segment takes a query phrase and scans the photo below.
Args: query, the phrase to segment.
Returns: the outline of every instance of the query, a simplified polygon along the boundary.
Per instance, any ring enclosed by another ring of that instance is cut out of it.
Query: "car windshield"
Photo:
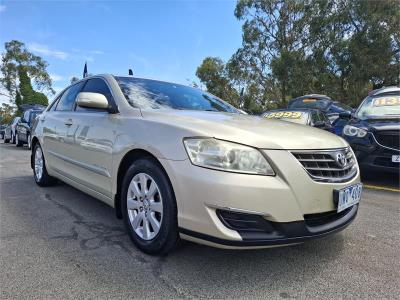
[[[308,112],[300,111],[272,111],[264,114],[263,116],[268,119],[280,119],[282,120],[300,124],[306,124],[307,122],[309,113]]]
[[[124,77],[115,77],[125,97],[132,107],[144,109],[169,109],[190,110],[213,111],[236,113],[240,113],[236,108],[216,97],[208,93],[198,89],[182,85],[153,80]]]
[[[320,109],[325,110],[328,106],[330,104],[331,100],[325,99],[307,98],[303,98],[305,99],[299,99],[295,100],[289,104],[289,108],[303,108],[316,109]]]
[[[362,104],[359,108],[356,113],[356,117],[360,119],[381,118],[394,117],[392,116],[400,117],[400,95],[399,94],[395,95],[387,95],[369,96],[364,100]]]

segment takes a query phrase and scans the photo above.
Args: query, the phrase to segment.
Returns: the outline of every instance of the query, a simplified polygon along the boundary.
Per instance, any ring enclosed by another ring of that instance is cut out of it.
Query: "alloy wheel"
[[[42,177],[43,173],[43,154],[40,147],[37,147],[35,153],[34,162],[34,166],[35,174],[37,178],[38,182]]]
[[[130,223],[136,234],[142,239],[147,241],[152,239],[157,235],[160,230],[163,214],[163,210],[162,197],[158,186],[152,177],[145,173],[137,173],[132,179],[129,186],[127,194],[127,206]]]

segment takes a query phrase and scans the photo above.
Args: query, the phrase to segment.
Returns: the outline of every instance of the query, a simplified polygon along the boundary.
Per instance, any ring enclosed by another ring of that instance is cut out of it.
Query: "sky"
[[[129,68],[133,69],[134,76],[156,79],[186,84],[198,79],[195,75],[196,69],[206,56],[217,56],[227,61],[241,44],[241,24],[234,16],[235,1],[224,0],[206,1],[185,0],[177,1],[75,1],[12,1],[0,0],[0,52],[4,52],[4,43],[14,39],[24,42],[29,50],[42,57],[49,63],[48,70],[53,80],[53,88],[58,92],[68,85],[72,76],[82,77],[83,66],[87,61],[89,73],[95,74],[104,73],[127,75]],[[0,102],[7,102],[7,98],[0,96]]]

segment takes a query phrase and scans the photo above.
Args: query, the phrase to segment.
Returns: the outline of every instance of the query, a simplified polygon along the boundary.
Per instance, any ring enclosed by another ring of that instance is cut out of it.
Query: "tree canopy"
[[[12,120],[14,115],[15,109],[14,107],[8,104],[4,103],[2,103],[2,105],[0,108],[0,124],[9,124]]]
[[[381,86],[399,84],[400,52],[399,38],[400,34],[400,4],[395,0],[370,1],[360,0],[238,0],[234,14],[242,24],[242,45],[226,63],[216,57],[206,57],[195,73],[209,91],[232,103],[254,111],[276,106],[284,106],[290,98],[309,93],[321,93],[354,106],[358,104],[370,89]]]
[[[13,40],[5,43],[5,52],[2,56],[2,61],[0,69],[2,73],[2,77],[0,78],[0,82],[9,93],[11,96],[11,102],[15,104],[19,110],[22,104],[36,104],[47,105],[48,101],[47,96],[43,92],[54,94],[54,90],[52,88],[52,81],[47,71],[48,63],[41,58],[28,51],[25,45],[19,41]],[[35,91],[32,86],[32,81],[39,91]]]

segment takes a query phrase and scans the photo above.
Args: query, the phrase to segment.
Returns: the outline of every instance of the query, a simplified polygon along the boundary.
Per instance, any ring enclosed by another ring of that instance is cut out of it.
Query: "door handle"
[[[65,123],[66,126],[71,126],[73,124],[72,119],[68,119]]]

